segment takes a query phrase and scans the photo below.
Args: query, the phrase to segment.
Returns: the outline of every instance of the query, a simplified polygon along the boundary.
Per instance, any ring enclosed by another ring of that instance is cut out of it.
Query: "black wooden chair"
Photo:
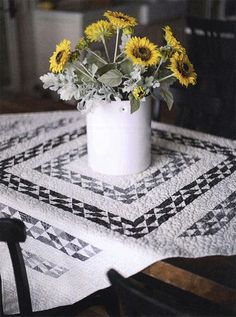
[[[26,241],[26,229],[24,223],[18,219],[0,218],[0,242],[4,242],[7,243],[12,263],[16,285],[20,315],[18,314],[13,316],[74,316],[78,313],[94,305],[102,305],[109,314],[113,314],[115,307],[113,294],[110,289],[99,291],[79,302],[75,304],[56,308],[45,311],[35,312],[32,311],[32,307],[30,294],[30,290],[25,266],[23,257],[19,243]],[[2,291],[1,276],[0,278],[0,317],[10,316],[5,314],[4,316],[2,300]]]
[[[202,18],[188,17],[186,20],[186,26],[185,30],[186,36],[186,43],[189,57],[195,67],[198,77],[196,86],[186,89],[174,89],[175,100],[178,105],[177,125],[227,137],[236,138],[236,23],[231,21],[226,21],[207,19]]]
[[[18,242],[24,242],[26,239],[26,230],[24,225],[19,219],[14,219],[2,218],[0,221],[0,241],[7,243],[12,262],[16,284],[19,306],[20,312],[24,315],[30,316],[32,313],[32,308],[29,287],[26,271],[22,254],[21,249]],[[3,310],[1,302],[0,305],[0,316],[3,315]]]
[[[228,309],[213,303],[207,300],[194,295],[165,283],[149,277],[147,278],[141,275],[145,274],[140,274],[128,279],[123,278],[119,273],[112,269],[107,274],[108,278],[115,290],[117,295],[117,300],[119,299],[119,305],[120,309],[118,315],[123,317],[128,316],[136,317],[151,316],[155,317],[164,316],[211,316],[233,316],[236,314],[228,310]]]

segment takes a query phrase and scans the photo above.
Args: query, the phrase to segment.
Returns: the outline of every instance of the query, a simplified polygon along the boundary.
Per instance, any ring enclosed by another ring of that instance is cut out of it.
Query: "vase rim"
[[[110,101],[103,100],[99,101],[94,99],[95,100],[93,100],[95,104],[99,103],[99,104],[103,103],[101,104],[114,104],[121,103],[126,104],[124,103],[128,104],[126,103],[130,104],[130,100],[115,100],[108,102]],[[141,103],[145,102],[151,98],[151,96],[149,95],[145,97],[145,100],[139,102]]]

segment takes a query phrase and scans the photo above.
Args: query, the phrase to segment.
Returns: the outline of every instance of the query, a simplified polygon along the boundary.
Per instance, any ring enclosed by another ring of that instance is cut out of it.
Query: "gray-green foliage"
[[[170,85],[172,85],[174,83],[175,79],[174,77],[171,77],[167,79],[166,80],[161,82],[160,85],[160,94],[163,99],[166,103],[168,107],[169,110],[171,110],[173,105],[174,100],[173,95],[170,90]]]
[[[131,113],[133,113],[139,109],[140,105],[140,101],[135,99],[136,98],[132,97],[130,99],[131,109]]]
[[[145,92],[146,96],[153,94],[154,89],[160,89],[160,94],[167,104],[168,108],[171,109],[173,104],[173,96],[170,90],[170,86],[175,80],[170,71],[166,62],[161,61],[159,65],[153,66],[142,66],[134,64],[125,54],[125,46],[132,36],[123,34],[121,38],[120,52],[118,52],[114,62],[112,58],[107,58],[102,55],[100,51],[93,51],[87,46],[78,56],[78,60],[69,61],[62,73],[57,74],[49,73],[39,78],[44,82],[43,88],[48,88],[54,91],[57,91],[61,99],[66,100],[75,99],[78,103],[78,108],[82,111],[89,111],[92,107],[93,103],[103,100],[109,102],[116,100],[130,100],[131,106],[131,114],[139,109],[140,102],[145,99],[139,100],[135,99],[133,93],[134,89],[140,87]],[[169,49],[166,45],[167,51]]]
[[[110,87],[118,87],[122,82],[122,74],[119,70],[115,69],[112,69],[102,75],[98,77],[98,81]]]

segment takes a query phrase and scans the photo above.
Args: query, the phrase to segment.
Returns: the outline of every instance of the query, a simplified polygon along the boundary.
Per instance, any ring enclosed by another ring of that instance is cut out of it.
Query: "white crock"
[[[91,112],[87,114],[87,134],[88,156],[88,164],[94,171],[105,174],[112,175],[125,175],[138,173],[143,171],[148,168],[151,162],[151,105],[150,98],[147,98],[146,101],[141,102],[140,107],[137,112],[130,114],[130,101],[114,101],[110,103],[105,102],[101,102],[95,106]]]

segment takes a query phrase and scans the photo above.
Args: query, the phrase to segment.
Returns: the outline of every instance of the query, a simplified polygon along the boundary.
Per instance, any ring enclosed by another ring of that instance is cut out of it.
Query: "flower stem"
[[[155,77],[155,76],[158,72],[163,61],[162,57],[160,60],[160,62],[155,72],[154,73],[153,77]]]
[[[105,64],[107,64],[107,61],[106,61],[101,57],[91,50],[87,48],[86,50],[90,53],[97,57],[97,59],[101,62]]]
[[[121,52],[118,56],[117,54],[116,60],[124,54],[124,52]]]
[[[120,64],[129,58],[127,56],[125,57],[120,61],[117,63]]]
[[[105,40],[104,36],[103,35],[101,38],[102,39],[102,43],[103,43],[106,55],[106,56],[108,60],[109,63],[110,61],[110,59],[108,51]]]
[[[89,71],[83,64],[79,62],[79,64],[88,74],[88,75],[92,77],[92,75]]]
[[[113,63],[115,63],[117,55],[118,44],[119,38],[119,33],[120,29],[118,27],[117,29],[116,36],[116,40],[115,49]]]
[[[171,74],[158,80],[160,82],[161,82],[169,78],[174,76],[174,74]]]
[[[90,80],[94,81],[94,79],[89,75],[83,71],[79,68],[74,65],[75,68],[85,76],[89,78]]]

